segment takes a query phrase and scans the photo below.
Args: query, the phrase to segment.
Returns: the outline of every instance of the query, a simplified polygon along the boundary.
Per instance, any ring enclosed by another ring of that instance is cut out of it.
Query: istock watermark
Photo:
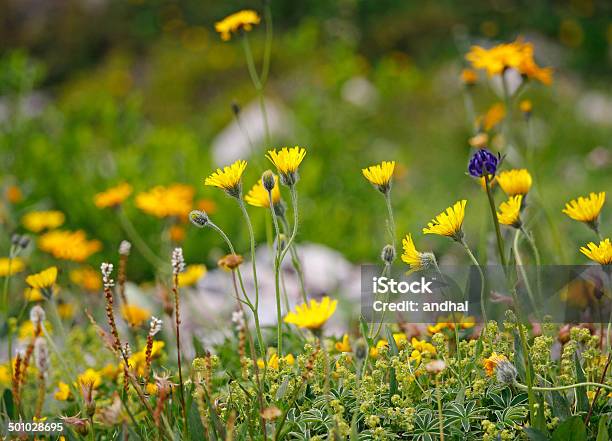
[[[381,267],[374,265],[364,265],[361,269],[361,311],[364,318],[370,322],[436,323],[442,318],[467,319],[476,323],[482,322],[484,306],[487,319],[503,320],[507,309],[513,309],[534,323],[547,322],[564,323],[609,323],[612,319],[612,271],[606,267],[586,265],[580,266],[555,265],[506,268],[496,265],[483,267],[483,278],[474,266],[444,266],[431,270],[407,273],[405,267],[399,265],[384,273]]]

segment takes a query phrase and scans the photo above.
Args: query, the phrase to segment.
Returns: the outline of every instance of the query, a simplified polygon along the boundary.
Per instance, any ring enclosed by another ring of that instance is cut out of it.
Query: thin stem
[[[532,390],[537,391],[558,391],[571,389],[581,387],[585,387],[590,386],[597,387],[612,391],[612,386],[605,384],[594,382],[582,382],[569,385],[558,386],[554,387],[546,387],[532,386]],[[529,386],[516,382],[513,384],[518,388],[523,390],[527,390]]]
[[[261,81],[262,87],[265,87],[268,79],[270,64],[272,43],[273,39],[273,24],[271,10],[270,1],[266,0],[265,3],[264,13],[266,26],[266,35],[262,67],[261,76]]]
[[[384,195],[386,203],[388,214],[388,228],[394,250],[395,250],[396,246],[396,230],[395,223],[392,206],[391,201],[391,195],[390,197],[391,190],[389,189]]]
[[[281,304],[280,281],[280,273],[281,269],[280,262],[280,255],[282,244],[278,222],[274,207],[274,204],[271,190],[269,190],[268,195],[270,210],[273,221],[276,237],[276,248],[274,260],[275,290],[277,317],[277,348],[279,357],[283,357],[282,348],[282,315]]]
[[[256,69],[252,52],[247,33],[243,32],[243,37],[242,39],[245,56],[247,62],[247,66],[251,80],[257,92],[260,109],[262,115],[265,134],[265,140],[268,145],[271,143],[271,140],[265,100],[263,93],[264,86],[265,84],[259,76]],[[266,81],[268,74],[266,71]]]
[[[437,374],[435,379],[436,389],[436,394],[438,409],[438,417],[440,441],[444,441],[444,433],[443,412],[441,395],[441,391],[438,377]]]
[[[589,407],[589,410],[585,419],[585,425],[588,425],[592,414],[595,403],[601,391],[601,386],[598,386]],[[608,356],[606,364],[600,378],[600,383],[604,383],[606,375],[612,361],[612,352]]]
[[[240,207],[246,222],[248,229],[249,233],[250,245],[250,250],[252,266],[252,270],[253,278],[255,289],[255,312],[257,313],[258,309],[259,299],[259,287],[258,283],[256,267],[255,250],[255,240],[254,233],[251,221],[247,210],[243,200],[241,196],[239,196],[238,201]]]
[[[2,309],[5,314],[5,321],[7,324],[7,336],[8,340],[7,345],[8,354],[9,376],[13,378],[12,348],[13,328],[9,320],[8,291],[9,291],[13,260],[14,256],[14,248],[15,247],[11,246],[8,259],[8,270],[7,274],[4,279],[2,299]]]
[[[478,270],[481,281],[480,304],[483,316],[484,329],[486,330],[487,325],[486,304],[485,288],[486,282],[485,278],[484,273],[478,261],[473,254],[468,245],[466,241],[462,238],[460,243],[464,248],[469,257]]]
[[[185,398],[184,395],[184,385],[182,373],[181,353],[180,332],[180,311],[179,288],[178,272],[175,272],[173,279],[173,291],[175,298],[175,321],[176,339],[177,359],[179,379],[179,389],[183,416],[185,427],[187,438],[189,433]]]
[[[305,280],[304,273],[298,253],[295,244],[291,244],[290,251],[291,256],[292,264],[298,276],[298,280],[300,287],[301,295],[304,303],[307,303],[307,297]],[[287,221],[284,215],[279,216],[281,223],[283,227],[283,231],[287,234],[289,233],[289,226]]]
[[[534,309],[534,311],[539,320],[541,318],[538,306],[538,302],[536,302],[532,288],[527,275],[521,255],[519,249],[519,242],[518,240],[520,236],[521,230],[517,229],[515,233],[513,244],[513,250],[516,262],[516,266],[518,269],[524,282],[528,295]],[[536,268],[536,272],[540,269]]]
[[[145,259],[152,265],[162,272],[168,272],[167,263],[155,254],[142,238],[137,231],[121,207],[117,210],[119,219],[123,229]]]
[[[505,273],[507,264],[504,251],[504,245],[501,233],[499,222],[497,215],[495,204],[491,190],[490,183],[490,179],[488,173],[484,173],[486,191],[493,219],[496,235],[498,250],[500,258],[500,262]]]
[[[295,184],[290,186],[290,191],[292,204],[292,208],[294,216],[293,230],[292,233],[280,255],[280,262],[281,264],[288,250],[293,243],[297,234],[297,230],[299,221],[298,206],[298,198],[296,189]]]

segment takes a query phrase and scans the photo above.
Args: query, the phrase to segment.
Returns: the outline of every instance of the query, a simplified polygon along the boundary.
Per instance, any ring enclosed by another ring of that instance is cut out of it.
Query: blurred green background
[[[604,1],[362,1],[271,1],[274,29],[270,79],[265,94],[293,124],[290,133],[273,135],[272,146],[301,145],[308,149],[299,184],[301,219],[299,240],[322,243],[337,249],[354,262],[374,261],[385,242],[385,201],[361,176],[361,168],[386,159],[399,161],[393,197],[399,235],[412,231],[419,249],[454,250],[451,241],[419,235],[430,218],[461,197],[469,200],[465,225],[468,239],[486,253],[486,235],[481,234],[490,224],[483,192],[465,173],[472,127],[464,109],[464,90],[459,77],[469,45],[510,41],[521,35],[534,43],[539,64],[556,68],[553,86],[529,85],[521,97],[534,101],[533,128],[540,199],[557,226],[562,248],[554,247],[550,227],[539,214],[533,220],[546,262],[584,262],[576,247],[591,239],[589,232],[560,213],[566,200],[591,191],[612,190],[612,82],[612,3]],[[82,228],[104,243],[104,250],[89,260],[96,266],[103,258],[114,259],[117,245],[125,237],[112,211],[95,209],[92,195],[125,179],[139,192],[158,184],[187,183],[196,187],[197,197],[214,200],[218,208],[211,216],[246,252],[246,232],[235,203],[216,189],[203,187],[203,179],[214,167],[210,148],[220,131],[233,123],[232,102],[246,108],[257,96],[250,82],[239,37],[223,43],[214,31],[214,22],[244,7],[263,12],[261,1],[68,0],[52,2],[40,0],[4,0],[0,2],[0,166],[3,188],[18,184],[25,198],[5,212],[3,250],[21,215],[32,209],[55,208],[67,213],[66,229]],[[184,244],[187,261],[213,263],[221,244],[211,232],[188,227]],[[161,247],[162,222],[138,211],[130,198],[126,209],[138,229],[155,250]],[[500,99],[483,76],[473,92],[477,113],[481,114]],[[510,166],[526,166],[519,152],[526,139],[525,124],[515,108],[517,151],[507,158]],[[263,159],[264,146],[260,141],[258,159],[250,158],[244,185],[247,191],[267,165]],[[261,60],[266,29],[263,23],[249,34],[257,62]],[[260,241],[265,241],[265,210],[251,209]],[[151,277],[151,270],[143,259],[135,259],[132,277],[139,279]],[[610,235],[609,206],[604,214],[602,231]]]

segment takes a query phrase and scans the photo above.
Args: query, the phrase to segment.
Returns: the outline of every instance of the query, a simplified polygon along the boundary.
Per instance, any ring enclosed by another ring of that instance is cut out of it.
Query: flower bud
[[[203,211],[199,210],[194,210],[190,212],[189,217],[190,221],[196,226],[200,228],[204,228],[209,222],[209,218],[207,214]]]
[[[262,184],[265,189],[269,192],[271,192],[275,186],[275,182],[274,175],[271,170],[266,170],[262,175]]]
[[[368,352],[368,348],[366,344],[363,340],[360,339],[355,343],[354,348],[354,353],[357,360],[362,361],[366,358]]]
[[[498,382],[505,384],[514,384],[517,374],[517,369],[512,363],[507,360],[502,360],[497,364],[496,369],[497,378]]]
[[[383,248],[381,255],[381,259],[387,264],[392,264],[396,257],[396,253],[395,249],[392,245],[388,244]]]

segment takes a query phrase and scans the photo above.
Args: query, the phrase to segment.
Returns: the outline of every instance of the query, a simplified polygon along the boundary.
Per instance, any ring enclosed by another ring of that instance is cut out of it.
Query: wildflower
[[[121,314],[128,324],[133,327],[139,327],[151,316],[151,312],[147,309],[138,306],[133,304],[123,304],[121,307]]]
[[[20,340],[25,340],[33,337],[37,337],[41,332],[40,328],[35,324],[31,321],[24,321],[19,327],[18,332],[18,336]],[[53,329],[48,321],[43,323],[46,331],[50,334]]]
[[[241,178],[244,171],[247,165],[247,162],[243,160],[239,160],[228,166],[224,167],[223,170],[218,169],[205,179],[204,184],[208,186],[214,186],[222,189],[229,195],[236,198],[240,197],[242,187]]]
[[[102,379],[101,374],[92,368],[88,368],[82,374],[78,375],[77,380],[78,385],[86,385],[91,384],[94,389],[98,388],[102,383]]]
[[[194,210],[189,213],[189,218],[193,225],[194,225],[200,228],[204,228],[209,222],[209,219],[206,213],[206,212],[199,210]]]
[[[457,241],[461,241],[463,237],[462,225],[463,223],[465,212],[465,207],[467,203],[467,200],[462,200],[455,203],[452,207],[448,207],[445,211],[436,216],[423,231],[424,234],[435,234],[450,237]]]
[[[203,277],[207,272],[206,266],[202,264],[196,265],[188,265],[185,270],[185,271],[179,274],[178,277],[179,286],[183,287],[195,285],[195,283]]]
[[[376,343],[375,347],[370,348],[370,355],[372,358],[376,358],[379,356],[380,352],[381,349],[389,347],[388,343],[385,339],[381,339]]]
[[[275,370],[279,369],[279,364],[280,360],[277,354],[275,353],[270,356],[268,363],[268,367]],[[281,359],[288,365],[292,366],[295,362],[295,357],[291,353]],[[262,359],[258,359],[257,363],[259,368],[262,369],[265,367],[264,361]]]
[[[128,361],[130,366],[138,376],[144,376],[147,363],[147,356],[146,347],[141,350],[130,355]],[[151,359],[155,358],[161,354],[161,352],[165,345],[164,341],[153,341],[151,348],[151,352],[150,357]]]
[[[44,310],[41,306],[37,305],[36,305],[30,309],[30,321],[36,326],[41,323],[45,321],[46,317],[46,314]]]
[[[14,185],[9,185],[6,190],[5,194],[7,199],[11,204],[15,204],[21,202],[23,199],[23,194],[21,190],[18,186]]]
[[[30,242],[30,238],[26,235],[13,234],[11,237],[11,244],[16,247],[23,249],[27,248]]]
[[[194,190],[192,186],[176,183],[167,187],[161,186],[156,186],[148,191],[137,194],[135,202],[137,207],[146,213],[159,218],[177,217],[181,218],[187,215],[191,209],[193,204]]]
[[[362,170],[363,175],[369,182],[377,187],[379,191],[385,194],[391,189],[391,179],[393,175],[395,167],[395,161],[383,161],[382,163],[368,167]]]
[[[471,137],[468,141],[470,145],[471,146],[478,149],[481,149],[486,147],[489,141],[489,137],[487,133],[485,132],[481,132]]]
[[[127,197],[132,193],[132,186],[125,182],[99,193],[94,196],[94,204],[99,208],[116,207],[122,204]]]
[[[495,176],[498,166],[502,159],[500,155],[495,155],[488,150],[484,148],[474,153],[468,164],[468,173],[473,177],[482,177],[486,174]]]
[[[511,226],[515,228],[521,228],[521,223],[520,214],[523,195],[518,195],[511,197],[506,201],[502,202],[500,206],[500,210],[497,214],[498,220],[500,224]]]
[[[413,337],[411,340],[411,345],[413,349],[417,350],[422,353],[428,353],[432,355],[436,355],[436,350],[434,346],[430,343],[429,343],[424,340],[419,340]]]
[[[296,306],[295,311],[289,312],[286,316],[284,320],[287,323],[294,324],[301,328],[307,328],[311,330],[319,330],[333,314],[335,312],[337,305],[337,300],[332,300],[327,296],[322,298],[321,302],[311,299],[309,304],[304,303],[304,304]]]
[[[57,306],[58,314],[62,319],[69,319],[73,317],[74,315],[75,309],[75,305],[72,303],[64,303],[66,302],[62,303]]]
[[[298,146],[290,148],[284,147],[278,152],[275,150],[268,150],[266,157],[276,166],[281,178],[281,183],[287,186],[291,187],[298,181],[299,177],[297,171],[306,154],[306,150]]]
[[[50,288],[55,284],[57,277],[58,271],[57,267],[53,266],[46,269],[38,273],[29,275],[26,279],[26,283],[32,288],[41,290],[48,298],[50,295]]]
[[[168,233],[171,241],[172,241],[176,243],[184,241],[186,234],[185,228],[181,225],[173,225],[169,227]]]
[[[182,248],[177,247],[173,250],[171,259],[171,263],[174,275],[176,276],[184,272],[186,267],[184,259],[183,254]]]
[[[492,376],[495,370],[499,363],[503,361],[507,361],[507,359],[504,355],[493,352],[490,357],[484,359],[483,363],[485,371],[488,376]]]
[[[101,289],[102,285],[99,273],[90,266],[86,266],[70,271],[69,276],[71,282],[81,287],[86,291],[91,292],[96,292]]]
[[[595,193],[591,192],[588,197],[580,197],[567,203],[562,211],[572,219],[588,224],[593,229],[597,230],[598,226],[598,218],[605,201],[606,192]]]
[[[131,249],[132,246],[130,242],[126,240],[122,240],[120,244],[118,249],[118,253],[122,256],[129,256]]]
[[[54,229],[62,225],[65,220],[65,216],[62,212],[54,210],[49,211],[38,211],[30,212],[23,216],[21,220],[22,223],[25,228],[35,233],[39,233],[46,229]]]
[[[477,72],[471,69],[463,69],[461,73],[461,80],[464,85],[469,86],[476,84],[478,77]]]
[[[241,10],[226,17],[222,20],[215,23],[215,30],[220,34],[222,41],[227,41],[231,39],[231,34],[236,33],[240,30],[243,30],[247,32],[251,30],[254,25],[258,25],[261,20],[257,12],[250,10]]]
[[[532,111],[533,105],[532,107],[532,102],[529,100],[522,100],[519,105],[519,108],[522,113],[527,117],[529,117]]]
[[[392,264],[396,257],[396,255],[395,248],[392,246],[394,245],[386,244],[381,253],[381,260],[387,264]]]
[[[152,337],[156,335],[161,329],[163,324],[163,321],[154,316],[151,317],[149,333],[148,335]]]
[[[592,242],[588,243],[586,247],[581,247],[580,251],[590,259],[602,265],[608,265],[612,264],[612,244],[609,238],[605,238],[607,239],[600,241],[599,246]]]
[[[267,189],[261,179],[250,190],[245,197],[245,201],[249,204],[256,207],[270,208],[270,191]],[[277,206],[281,201],[281,195],[277,176],[273,175],[273,185],[271,189],[272,200],[272,204]]]
[[[350,352],[352,351],[350,343],[348,334],[344,334],[342,340],[343,341],[340,341],[336,342],[334,346],[337,351],[342,352]]]
[[[504,118],[506,114],[505,107],[503,103],[495,103],[489,108],[485,114],[477,119],[477,123],[484,131],[489,131],[499,124]]]
[[[113,287],[115,282],[114,281],[111,277],[112,273],[114,267],[113,264],[105,262],[101,264],[101,271],[103,284],[105,289],[111,288]]]
[[[3,277],[15,274],[21,272],[25,269],[25,264],[23,260],[17,257],[11,258],[2,257],[0,260],[0,277]]]
[[[75,231],[61,231],[57,230],[46,233],[40,237],[39,242],[40,249],[51,254],[56,258],[64,260],[69,260],[78,262],[82,262],[102,248],[101,242],[96,240],[87,240],[85,232],[81,230]]]
[[[227,271],[230,271],[235,269],[243,263],[243,256],[236,254],[228,254],[217,261],[218,266]]]
[[[446,363],[442,360],[433,360],[431,361],[425,365],[425,369],[428,373],[436,375],[442,372],[446,367]]]
[[[508,196],[525,195],[528,193],[532,185],[532,177],[527,169],[511,169],[500,173],[497,177],[497,182],[502,189]]]
[[[409,265],[411,271],[417,271],[427,267],[433,263],[434,259],[433,254],[419,252],[415,246],[411,234],[407,234],[402,242],[404,252],[401,256],[402,261]]]

